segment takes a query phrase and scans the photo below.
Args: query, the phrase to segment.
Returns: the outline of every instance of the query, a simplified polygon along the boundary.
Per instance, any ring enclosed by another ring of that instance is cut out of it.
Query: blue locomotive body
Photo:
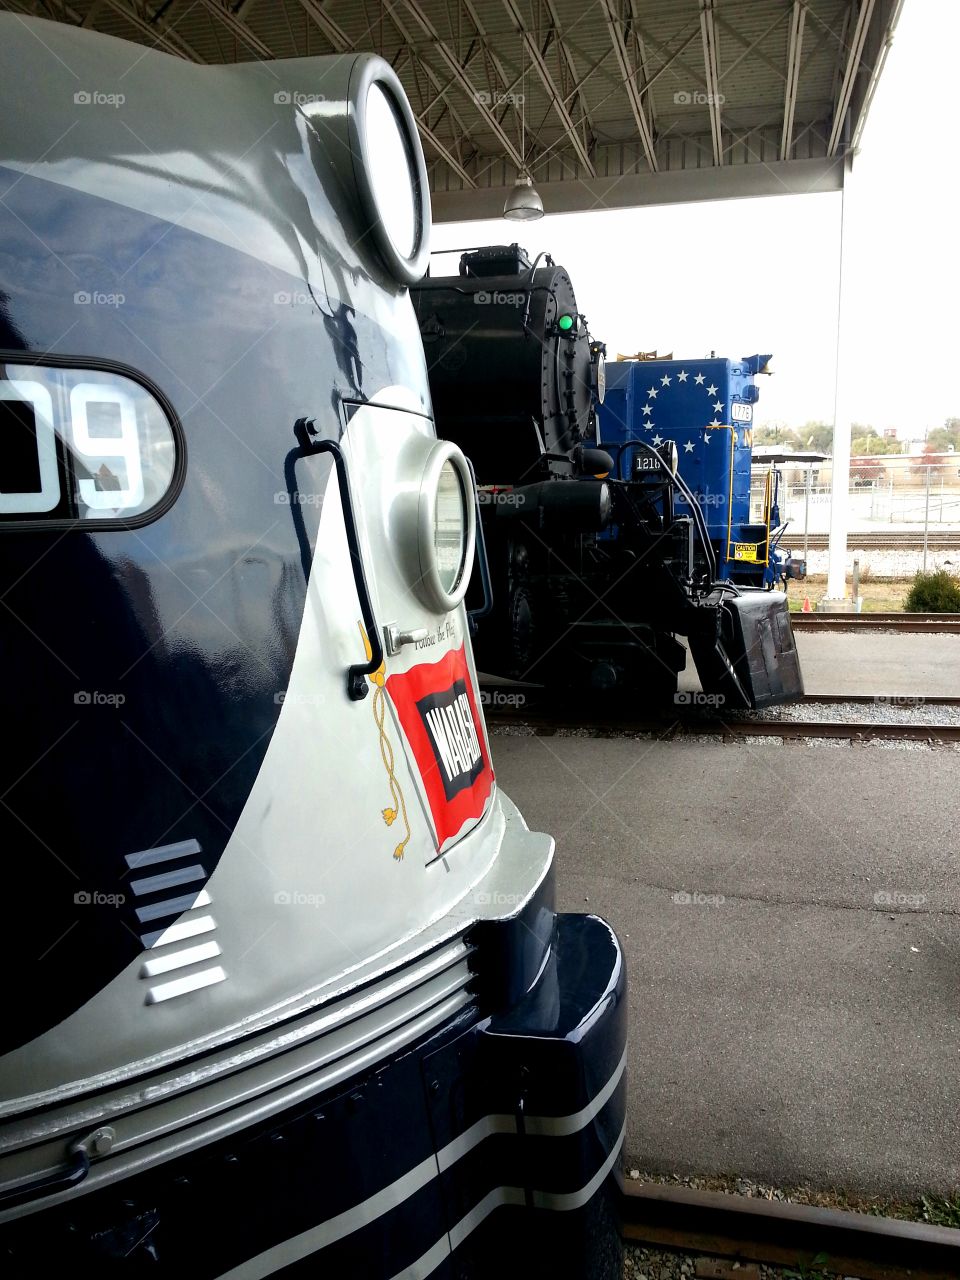
[[[778,545],[785,528],[779,517],[779,473],[769,468],[758,468],[753,463],[753,410],[759,398],[758,375],[766,373],[770,355],[754,354],[738,361],[715,357],[697,360],[621,360],[607,368],[605,397],[597,412],[598,441],[617,458],[620,477],[632,475],[645,452],[630,441],[639,440],[654,448],[676,444],[678,472],[698,502],[716,557],[718,578],[747,586],[773,588],[788,577],[803,576],[803,565]],[[676,494],[675,506],[678,516],[692,516],[691,504],[682,493]]]

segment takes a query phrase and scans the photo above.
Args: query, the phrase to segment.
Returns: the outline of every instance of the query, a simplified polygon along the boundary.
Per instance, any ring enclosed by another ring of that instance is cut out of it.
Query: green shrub
[[[908,612],[933,613],[935,612],[960,613],[960,581],[946,570],[941,570],[936,572],[926,573],[917,573],[904,605],[904,610]]]

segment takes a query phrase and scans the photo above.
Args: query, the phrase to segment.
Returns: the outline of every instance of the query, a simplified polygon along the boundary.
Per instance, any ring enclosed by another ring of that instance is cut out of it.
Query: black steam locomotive
[[[477,635],[478,664],[487,671],[533,682],[632,693],[648,701],[673,701],[687,652],[678,637],[686,637],[706,697],[734,708],[757,708],[801,696],[802,681],[784,593],[752,590],[721,579],[701,506],[679,473],[676,443],[630,438],[609,451],[597,447],[595,404],[604,400],[604,345],[591,337],[567,272],[544,253],[532,262],[517,244],[465,250],[456,276],[428,276],[412,289],[425,347],[438,433],[460,445],[476,469],[495,605]]]

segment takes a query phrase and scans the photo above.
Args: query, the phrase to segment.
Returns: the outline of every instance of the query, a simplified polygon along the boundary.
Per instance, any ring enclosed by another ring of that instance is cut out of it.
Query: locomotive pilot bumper
[[[25,1206],[0,1227],[10,1280],[85,1261],[134,1273],[145,1267],[162,1276],[245,1279],[285,1272],[373,1277],[468,1277],[528,1275],[531,1261],[567,1276],[614,1277],[620,1266],[615,1177],[625,1125],[626,1012],[624,958],[612,928],[596,916],[554,914],[552,868],[511,918],[476,923],[459,944],[469,946],[474,999],[445,1024],[338,1085],[200,1147],[168,1147],[162,1162],[104,1181]],[[244,1072],[222,1085],[242,1097]]]

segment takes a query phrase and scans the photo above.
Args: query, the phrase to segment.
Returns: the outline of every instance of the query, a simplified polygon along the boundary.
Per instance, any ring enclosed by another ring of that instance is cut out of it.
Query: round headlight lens
[[[415,588],[425,604],[436,613],[448,613],[460,605],[468,589],[474,556],[476,533],[476,512],[474,483],[470,465],[460,449],[450,441],[436,441],[429,448],[421,476],[418,500],[418,571]]]
[[[466,535],[466,503],[461,477],[451,462],[447,460],[443,463],[438,481],[434,521],[434,543],[437,571],[442,589],[448,594],[452,593],[457,585],[463,566]]]
[[[377,209],[385,231],[397,253],[404,259],[411,259],[417,246],[417,176],[411,161],[410,150],[396,110],[381,84],[375,81],[369,86],[366,108],[366,120],[370,167],[369,176]]]

